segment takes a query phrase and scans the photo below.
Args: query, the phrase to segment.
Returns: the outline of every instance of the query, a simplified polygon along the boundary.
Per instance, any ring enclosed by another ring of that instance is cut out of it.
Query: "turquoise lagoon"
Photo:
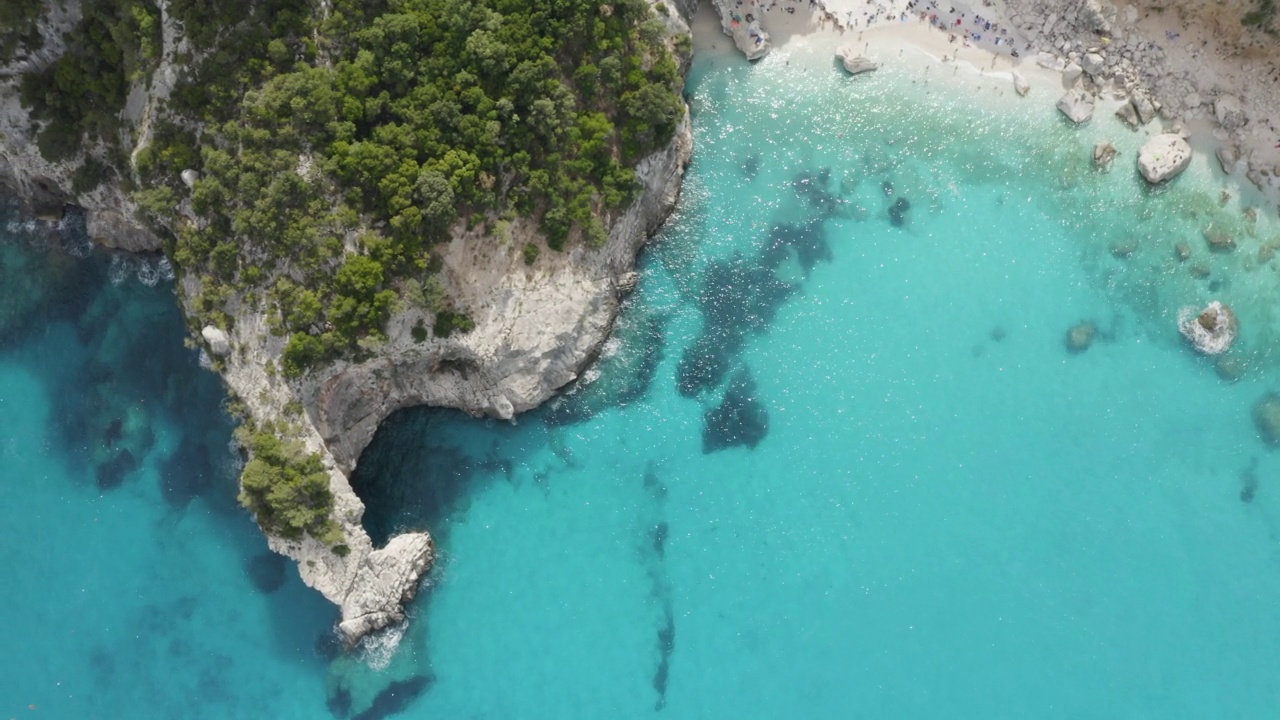
[[[3,245],[0,365],[0,524],[5,528],[0,615],[8,620],[0,669],[0,717],[353,718],[1268,717],[1280,703],[1280,492],[1275,459],[1250,421],[1252,403],[1280,383],[1280,328],[1271,312],[1280,276],[1262,248],[1279,236],[1272,212],[1244,213],[1255,202],[1202,158],[1169,188],[1147,190],[1131,162],[1141,139],[1103,116],[1084,129],[1067,127],[1045,97],[1017,103],[996,79],[942,86],[953,69],[909,60],[853,81],[836,72],[825,47],[801,48],[753,65],[711,54],[696,61],[689,88],[697,147],[678,212],[642,259],[643,277],[597,367],[564,397],[509,424],[426,410],[400,412],[377,434],[354,479],[376,541],[407,527],[433,530],[442,555],[404,630],[351,657],[335,658],[330,631],[336,613],[272,557],[234,500],[235,459],[216,381],[182,345],[184,328],[167,285],[111,284],[109,259],[47,250],[45,234],[19,231]],[[1229,384],[1181,341],[1174,324],[1178,309],[1217,298],[1232,303],[1241,318],[1243,379]],[[1065,349],[1066,330],[1082,320],[1096,323],[1098,338],[1084,353]],[[1110,174],[1093,170],[1089,150],[1103,137],[1123,150]],[[1235,236],[1235,253],[1210,254],[1205,229]]]

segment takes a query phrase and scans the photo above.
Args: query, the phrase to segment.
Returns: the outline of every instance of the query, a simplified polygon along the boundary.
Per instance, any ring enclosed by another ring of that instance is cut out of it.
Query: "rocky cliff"
[[[216,358],[226,383],[255,423],[283,426],[325,461],[345,553],[308,536],[300,540],[268,537],[271,548],[297,561],[303,580],[342,608],[340,633],[348,644],[404,618],[403,605],[414,595],[434,556],[428,533],[405,533],[376,550],[361,524],[364,507],[346,479],[382,420],[398,409],[419,405],[450,407],[475,415],[506,419],[538,405],[579,376],[604,343],[618,313],[620,297],[633,285],[636,253],[672,210],[691,151],[690,125],[686,115],[669,145],[642,161],[635,171],[642,188],[634,202],[610,221],[608,240],[600,250],[577,245],[562,253],[548,253],[528,267],[519,251],[537,231],[531,223],[514,222],[503,239],[457,228],[444,254],[444,283],[456,306],[470,316],[476,327],[464,335],[415,342],[411,331],[422,318],[420,310],[404,310],[389,321],[386,342],[366,361],[326,366],[298,381],[287,381],[276,374],[285,339],[271,334],[263,307],[247,298],[233,298],[228,308],[235,321],[229,333],[207,327],[201,339]],[[31,122],[17,100],[17,75],[57,56],[46,47],[40,56],[20,58],[0,73],[0,183],[24,200],[32,214],[54,219],[71,203],[84,208],[91,237],[103,245],[134,251],[159,250],[162,244],[141,219],[122,182],[103,182],[92,191],[72,194],[73,176],[79,160],[51,164],[38,153]],[[150,113],[172,86],[174,62],[182,43],[165,18],[163,60],[152,78],[137,81],[121,120],[119,144],[134,158],[147,141]],[[79,16],[73,3],[46,19],[45,35],[55,41]],[[688,32],[687,17],[697,3],[685,0],[665,15],[671,35]],[[198,279],[183,275],[177,283],[178,297],[190,314],[200,290]]]

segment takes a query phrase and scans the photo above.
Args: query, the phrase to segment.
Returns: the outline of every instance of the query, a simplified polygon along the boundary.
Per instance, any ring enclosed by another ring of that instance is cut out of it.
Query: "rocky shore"
[[[1255,4],[1246,0],[1177,0],[1167,3],[1121,0],[1000,0],[941,2],[924,0],[815,0],[817,26],[858,34],[924,19],[955,42],[947,49],[972,54],[977,49],[999,57],[1001,66],[1012,65],[1016,84],[1019,67],[1038,66],[1061,74],[1067,87],[1058,105],[1074,122],[1087,122],[1097,106],[1119,102],[1120,121],[1132,129],[1146,125],[1158,115],[1174,134],[1198,135],[1228,173],[1248,180],[1267,196],[1274,209],[1280,209],[1280,48],[1262,30],[1247,27],[1242,21]],[[765,36],[764,50],[756,49],[749,35],[744,53],[753,60],[766,54],[779,27],[794,23],[791,14],[810,15],[808,2],[743,2],[741,8],[734,1],[714,3],[727,32],[742,49],[744,28],[729,20],[750,4],[759,34]]]
[[[246,297],[233,300],[234,329],[202,328],[198,339],[217,363],[227,384],[254,423],[289,423],[308,450],[319,454],[328,468],[335,515],[344,536],[345,555],[309,536],[297,541],[268,536],[270,548],[296,561],[303,580],[341,608],[340,636],[350,646],[372,632],[404,620],[404,604],[413,598],[435,556],[428,533],[406,533],[392,538],[384,548],[375,548],[361,524],[364,508],[347,479],[380,423],[394,411],[419,404],[455,408],[473,415],[508,419],[543,402],[577,377],[597,356],[619,312],[621,298],[633,285],[636,253],[673,209],[693,144],[687,115],[669,146],[642,161],[635,171],[642,190],[628,210],[610,219],[608,242],[596,251],[578,245],[562,253],[546,253],[529,267],[519,251],[537,232],[531,223],[514,222],[507,242],[459,227],[443,254],[445,286],[458,309],[466,310],[476,327],[465,335],[417,341],[412,330],[423,319],[419,310],[400,312],[389,321],[386,343],[368,360],[357,363],[339,362],[292,383],[267,370],[278,365],[285,340],[270,333],[263,308]],[[76,162],[48,162],[38,152],[30,121],[18,100],[17,77],[55,56],[62,31],[76,20],[76,7],[49,14],[41,33],[51,39],[38,56],[22,57],[0,70],[0,190],[19,198],[29,215],[57,222],[69,205],[83,210],[91,239],[104,246],[135,252],[160,251],[163,243],[144,223],[121,182],[104,182],[90,192],[72,193]],[[134,158],[147,141],[150,110],[168,91],[181,42],[165,22],[163,60],[152,84],[135,87],[120,128],[120,144]],[[697,2],[659,0],[672,39],[689,31],[687,21]],[[176,291],[188,311],[200,291],[198,279],[180,276]]]

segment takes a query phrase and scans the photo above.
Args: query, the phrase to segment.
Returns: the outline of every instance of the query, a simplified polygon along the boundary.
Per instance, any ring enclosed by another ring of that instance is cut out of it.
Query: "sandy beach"
[[[1259,46],[1218,3],[1206,9],[1187,1],[1188,8],[1157,11],[1134,3],[1104,7],[1094,20],[1106,28],[1071,39],[1089,26],[1087,20],[1070,23],[1048,10],[1065,10],[1062,4],[1028,0],[986,0],[980,3],[919,0],[843,0],[762,2],[758,0],[724,0],[728,21],[723,23],[712,3],[704,3],[693,26],[700,52],[733,53],[734,41],[715,32],[721,28],[738,36],[739,49],[759,43],[754,34],[762,29],[772,52],[827,51],[846,45],[879,64],[892,64],[927,59],[939,66],[930,77],[975,89],[992,88],[983,102],[994,103],[996,98],[1051,104],[1078,83],[1097,103],[1089,124],[1114,127],[1115,134],[1134,132],[1114,115],[1134,95],[1148,96],[1161,106],[1159,115],[1137,133],[1177,132],[1186,137],[1196,156],[1210,158],[1243,185],[1252,185],[1274,212],[1280,207],[1280,69],[1273,52]],[[1024,99],[1013,93],[1013,73],[1024,77],[1031,90]],[[1104,57],[1106,65],[1084,74],[1080,66]],[[1080,18],[1099,6],[1086,0]],[[1213,23],[1203,16],[1215,12]]]

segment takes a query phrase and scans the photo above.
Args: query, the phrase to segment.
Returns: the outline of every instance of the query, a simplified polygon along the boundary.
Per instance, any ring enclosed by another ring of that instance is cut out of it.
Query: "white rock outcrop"
[[[1014,88],[1019,96],[1027,96],[1031,89],[1030,84],[1022,74],[1015,70],[1011,74]]]
[[[1095,106],[1095,99],[1091,94],[1080,88],[1074,88],[1062,96],[1057,103],[1056,106],[1064,115],[1077,124],[1088,121],[1092,116]]]
[[[861,55],[853,45],[844,45],[837,49],[836,56],[841,62],[844,70],[853,75],[879,69],[879,64],[868,57]]]
[[[1187,142],[1177,133],[1164,133],[1155,136],[1141,147],[1138,156],[1138,167],[1144,178],[1149,182],[1155,184],[1171,179],[1184,171],[1191,161],[1191,149]]]
[[[211,354],[221,357],[229,356],[230,350],[230,342],[228,336],[223,330],[211,325],[207,325],[201,329],[201,334],[207,345]]]

